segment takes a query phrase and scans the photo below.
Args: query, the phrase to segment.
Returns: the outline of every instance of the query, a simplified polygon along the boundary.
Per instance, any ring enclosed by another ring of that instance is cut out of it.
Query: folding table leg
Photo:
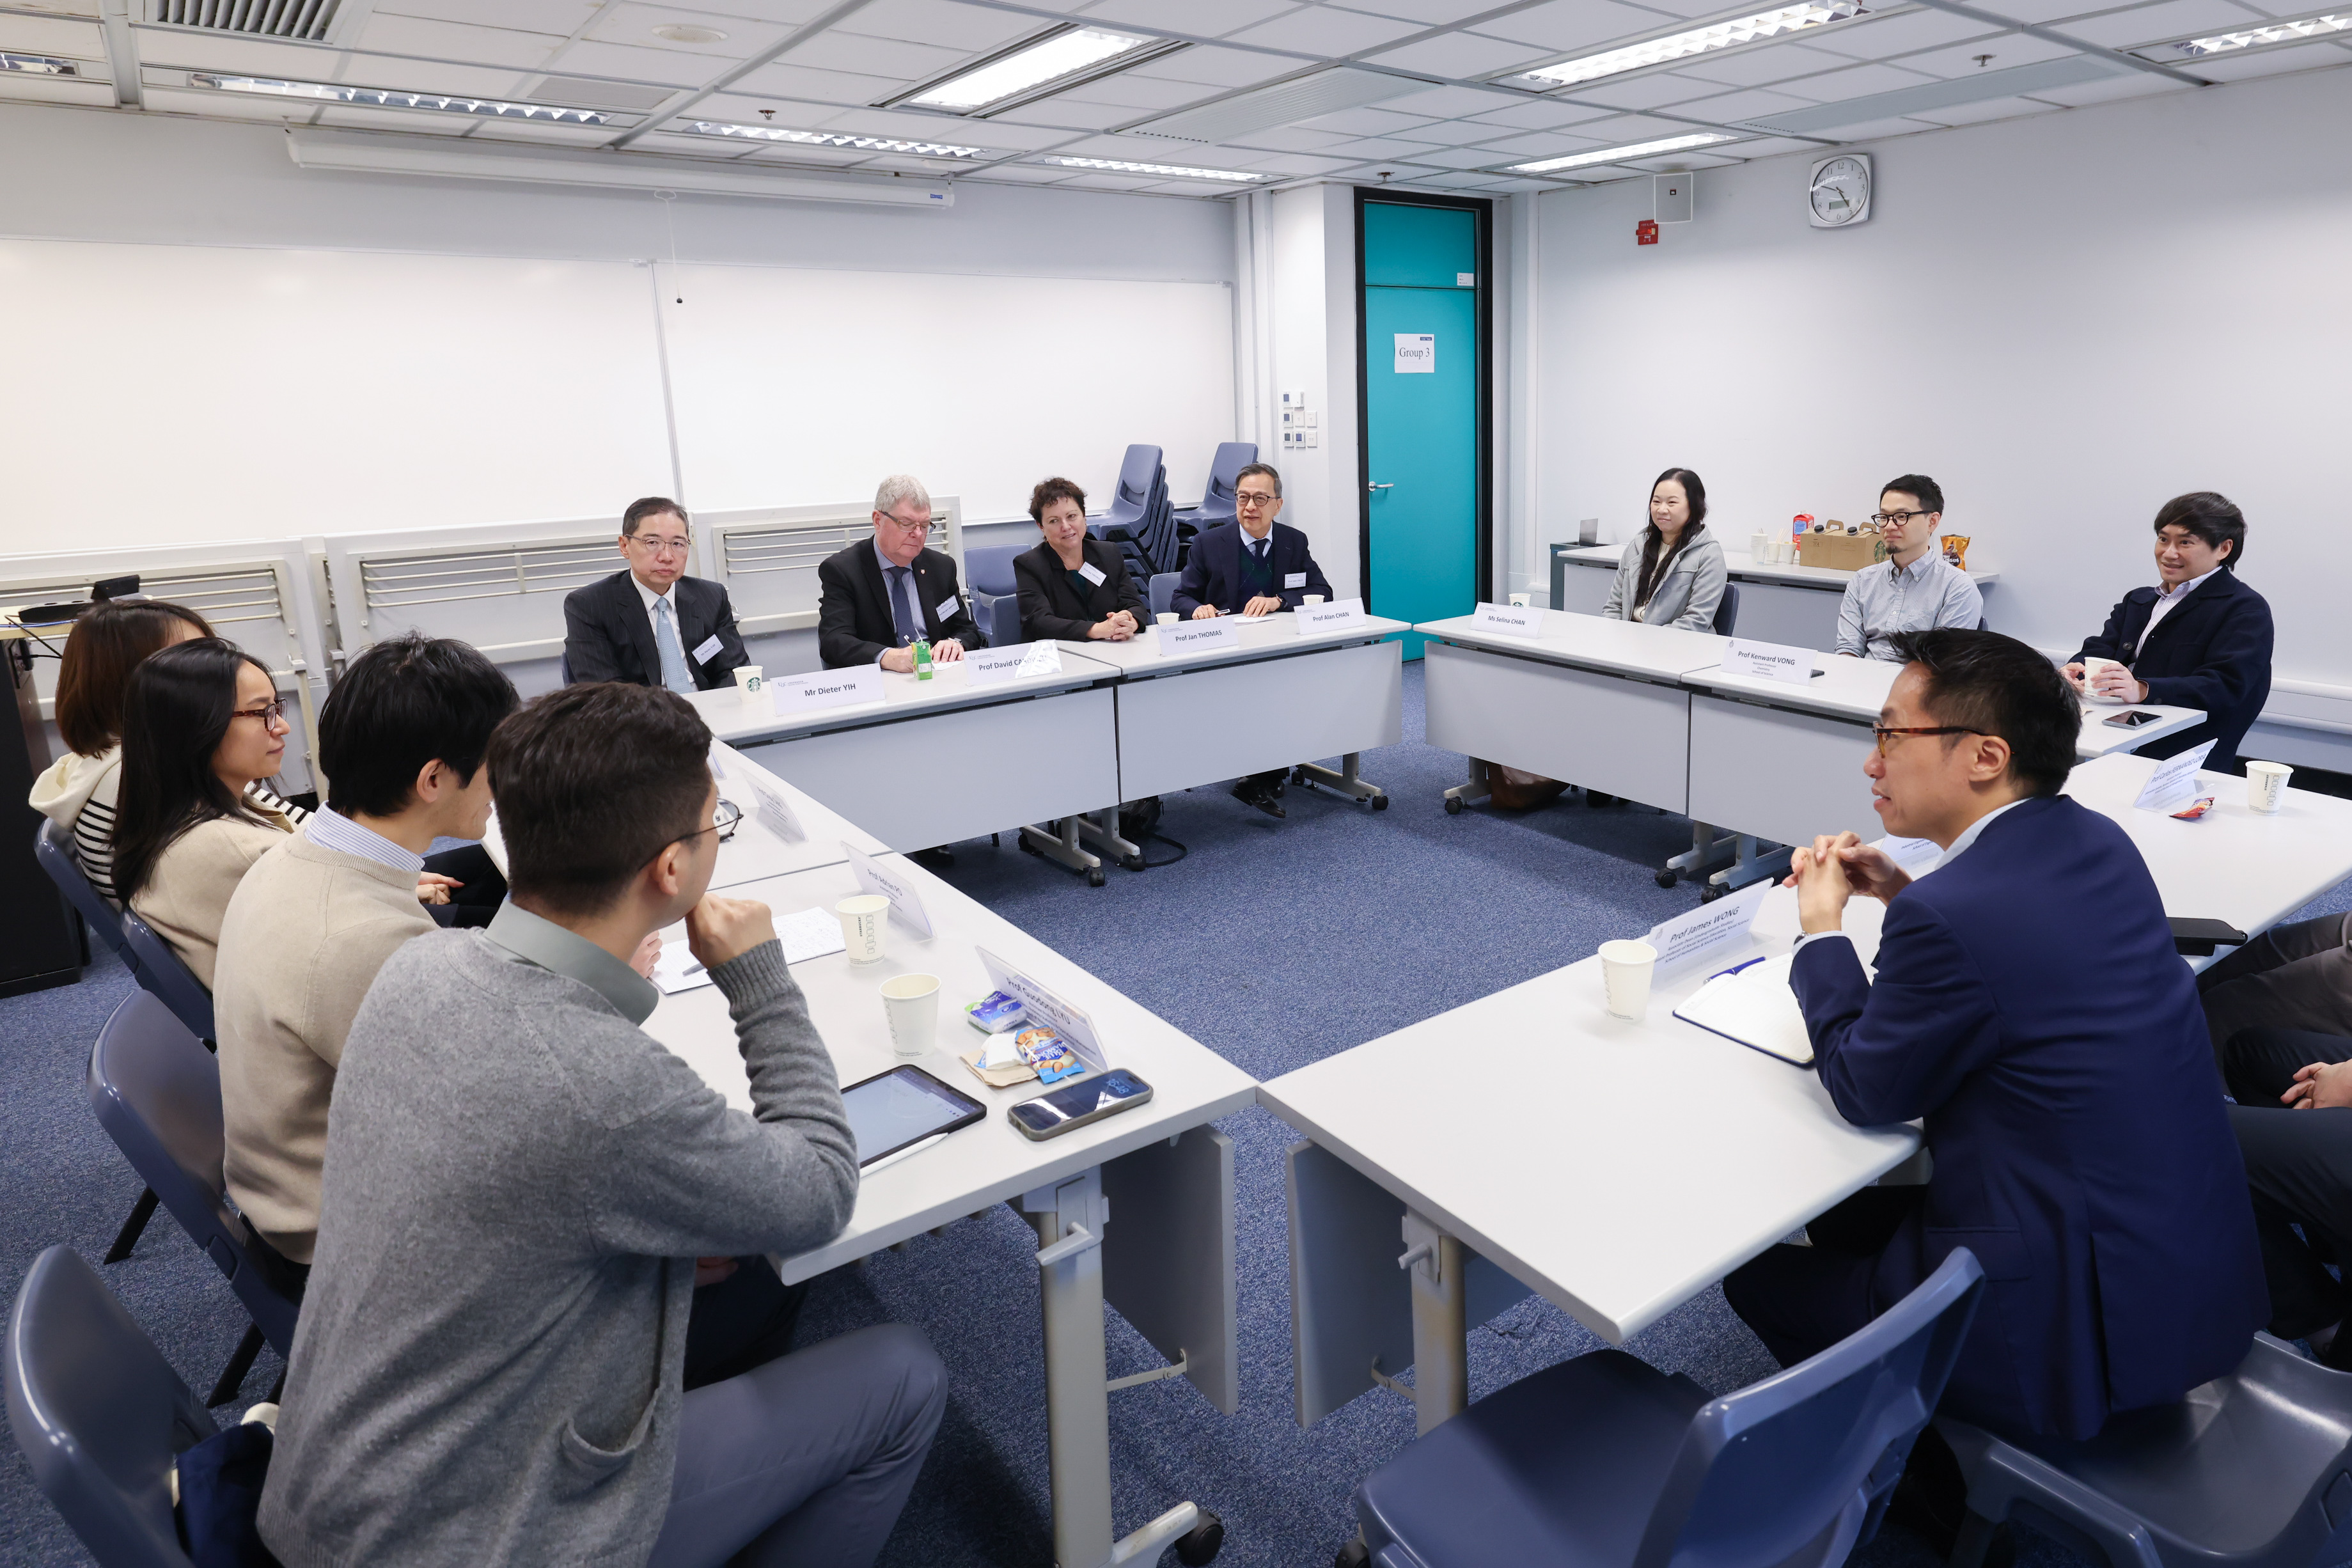
[[[1408,1208],[1402,1226],[1406,1250],[1398,1262],[1410,1277],[1414,1356],[1414,1392],[1418,1435],[1425,1434],[1467,1408],[1465,1256],[1459,1241]]]
[[[1450,814],[1459,814],[1466,802],[1487,797],[1492,794],[1491,777],[1488,764],[1477,758],[1471,758],[1467,760],[1468,783],[1444,790],[1445,810]]]
[[[1381,787],[1363,781],[1360,775],[1360,752],[1349,752],[1342,757],[1342,768],[1336,772],[1318,764],[1305,763],[1297,765],[1294,771],[1301,781],[1328,788],[1355,800],[1371,802],[1376,809],[1385,806],[1385,793]]]
[[[1087,873],[1092,885],[1102,886],[1103,868],[1101,859],[1080,847],[1081,817],[1073,816],[1060,819],[1058,836],[1032,826],[1025,826],[1020,830],[1023,844],[1035,852],[1072,869]]]

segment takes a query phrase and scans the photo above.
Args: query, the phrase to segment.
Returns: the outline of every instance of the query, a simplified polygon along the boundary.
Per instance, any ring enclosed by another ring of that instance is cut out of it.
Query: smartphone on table
[[[1078,1080],[1009,1107],[1008,1118],[1017,1130],[1033,1140],[1045,1140],[1093,1122],[1149,1100],[1154,1092],[1148,1083],[1121,1068],[1102,1075],[1087,1074]]]

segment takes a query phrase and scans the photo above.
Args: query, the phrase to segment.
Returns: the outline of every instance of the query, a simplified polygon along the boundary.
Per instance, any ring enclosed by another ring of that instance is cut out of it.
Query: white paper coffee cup
[[[2281,810],[2292,767],[2286,764],[2265,761],[2249,761],[2246,764],[2248,807],[2259,814],[2275,814]]]
[[[1645,1017],[1657,950],[1644,941],[1621,940],[1602,942],[1597,951],[1601,963],[1606,1010],[1613,1016],[1636,1023]]]
[[[890,905],[889,900],[880,895],[861,894],[838,901],[835,910],[841,922],[847,956],[854,965],[877,962],[883,954],[883,929]]]
[[[2096,678],[2101,670],[2110,668],[2122,668],[2120,661],[2095,656],[2086,656],[2084,660],[2084,689],[2086,699],[2091,701],[2107,705],[2124,705],[2129,703],[2130,699],[2107,695],[2095,689]]]
[[[939,1010],[940,980],[928,973],[909,973],[890,977],[880,987],[894,1053],[902,1059],[915,1059],[928,1055],[935,1048]]]
[[[1325,603],[1325,596],[1320,595],[1302,595],[1302,603],[1306,605],[1319,605]]]
[[[760,700],[765,689],[762,668],[756,665],[736,667],[732,673],[739,698],[745,705],[751,705]]]
[[[1172,612],[1159,612],[1154,616],[1154,623],[1160,626],[1171,626],[1178,624],[1180,619],[1179,616]]]

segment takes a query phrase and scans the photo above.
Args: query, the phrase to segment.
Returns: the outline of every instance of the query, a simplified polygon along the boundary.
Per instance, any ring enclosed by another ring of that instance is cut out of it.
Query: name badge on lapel
[[[719,653],[722,647],[720,638],[714,634],[692,650],[692,658],[698,663],[706,663]]]

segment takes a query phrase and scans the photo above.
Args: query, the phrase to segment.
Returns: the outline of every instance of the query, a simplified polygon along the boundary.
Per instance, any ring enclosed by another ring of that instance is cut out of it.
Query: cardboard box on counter
[[[1800,539],[1799,565],[1840,570],[1857,570],[1887,558],[1885,543],[1874,532],[1844,533],[1842,525],[1831,524],[1825,531],[1808,531]]]

